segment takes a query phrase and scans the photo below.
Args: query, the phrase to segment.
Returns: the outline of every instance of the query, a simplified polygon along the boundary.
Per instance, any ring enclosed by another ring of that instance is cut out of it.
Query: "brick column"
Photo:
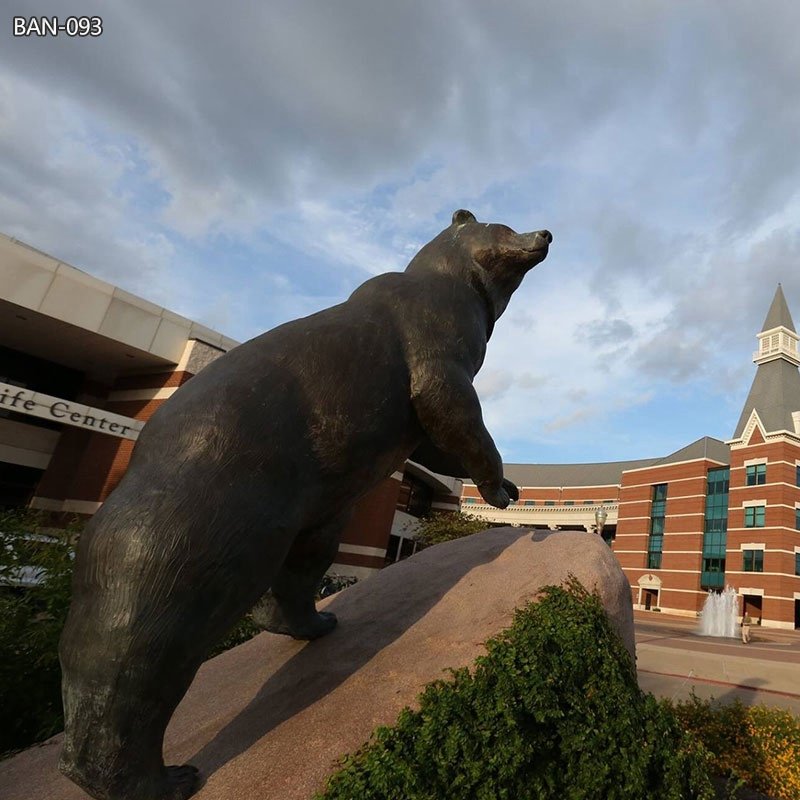
[[[127,469],[135,445],[135,441],[65,426],[50,465],[37,490],[32,506],[49,510],[93,514],[118,484]],[[146,422],[172,394],[211,361],[223,354],[222,350],[196,340],[189,340],[182,360],[175,368],[118,377],[111,387],[94,387],[93,395],[85,392],[78,401],[118,414]]]
[[[339,551],[331,571],[363,577],[382,568],[384,564],[388,542],[401,485],[402,473],[398,471],[383,481],[368,493],[357,503],[351,520],[343,533]]]

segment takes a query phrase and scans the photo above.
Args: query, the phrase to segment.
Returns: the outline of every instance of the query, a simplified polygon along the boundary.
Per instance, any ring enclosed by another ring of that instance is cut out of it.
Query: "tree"
[[[459,512],[439,512],[420,519],[421,524],[415,533],[419,549],[478,533],[492,527],[492,523],[470,514]]]

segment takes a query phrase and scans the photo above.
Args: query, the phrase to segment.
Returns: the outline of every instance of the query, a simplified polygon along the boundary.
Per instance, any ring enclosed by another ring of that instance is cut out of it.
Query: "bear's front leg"
[[[519,495],[516,485],[503,477],[502,460],[492,438],[484,424],[479,400],[466,370],[456,362],[426,362],[412,370],[412,403],[418,419],[426,435],[435,447],[458,460],[475,483],[483,498],[490,504],[499,508],[506,508],[512,500],[518,500]]]
[[[476,484],[479,491],[482,496],[489,504],[499,508],[506,508],[511,501],[517,501],[519,498],[519,491],[515,484],[504,477],[499,491],[485,485]]]

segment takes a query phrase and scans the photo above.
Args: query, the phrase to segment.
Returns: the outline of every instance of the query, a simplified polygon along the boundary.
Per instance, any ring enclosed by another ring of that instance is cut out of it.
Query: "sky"
[[[486,423],[507,463],[593,462],[664,456],[703,436],[731,438],[755,372],[751,353],[779,281],[795,319],[800,322],[800,4],[793,0],[702,2],[417,0],[389,4],[366,0],[227,0],[32,2],[18,0],[0,16],[0,231],[240,341],[344,300],[360,283],[381,272],[402,270],[417,250],[449,224],[454,209],[468,208],[483,222],[502,222],[521,232],[547,228],[555,236],[547,259],[529,273],[495,329],[476,383]],[[103,34],[93,38],[13,37],[12,15],[100,15]]]

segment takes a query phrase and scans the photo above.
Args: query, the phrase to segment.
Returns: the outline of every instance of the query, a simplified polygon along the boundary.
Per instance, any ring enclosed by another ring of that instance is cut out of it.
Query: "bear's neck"
[[[474,272],[470,272],[468,279],[469,286],[478,294],[482,301],[486,315],[486,338],[488,342],[493,330],[495,322],[494,304],[485,286],[479,278]]]

